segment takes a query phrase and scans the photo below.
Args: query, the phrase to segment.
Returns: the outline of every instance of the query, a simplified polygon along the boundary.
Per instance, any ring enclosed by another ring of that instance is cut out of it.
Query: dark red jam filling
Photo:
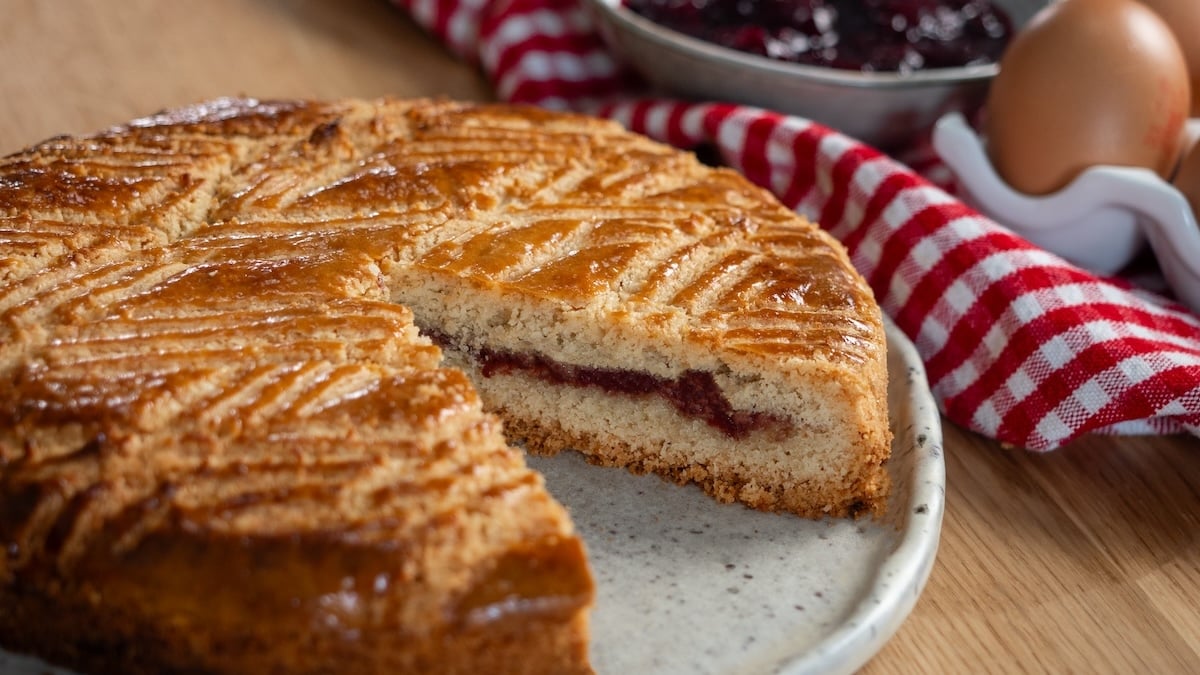
[[[607,393],[634,396],[658,396],[669,402],[682,416],[702,420],[732,439],[743,439],[755,431],[768,430],[783,433],[791,427],[785,419],[765,413],[735,410],[720,390],[711,373],[691,369],[676,379],[671,379],[631,370],[584,367],[561,363],[538,354],[512,352],[483,348],[468,352],[485,378],[503,374],[520,373],[556,385],[599,388]],[[450,338],[441,332],[422,330],[442,348],[452,348]]]
[[[628,8],[654,22],[705,41],[776,60],[843,69],[882,72],[910,72],[918,70],[996,63],[1014,33],[1010,17],[989,0],[622,0]]]

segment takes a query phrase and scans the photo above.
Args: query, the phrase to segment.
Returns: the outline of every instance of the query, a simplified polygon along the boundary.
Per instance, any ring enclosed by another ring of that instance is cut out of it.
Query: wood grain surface
[[[937,563],[923,596],[896,635],[864,670],[869,673],[1045,672],[1050,673],[1200,673],[1200,441],[1192,437],[1088,437],[1054,454],[1038,455],[1004,448],[947,424],[945,437],[948,483],[947,508]],[[487,84],[473,68],[456,60],[383,0],[203,0],[0,0],[0,155],[56,134],[89,132],[164,108],[221,95],[244,94],[262,97],[435,96],[482,100],[491,97]]]

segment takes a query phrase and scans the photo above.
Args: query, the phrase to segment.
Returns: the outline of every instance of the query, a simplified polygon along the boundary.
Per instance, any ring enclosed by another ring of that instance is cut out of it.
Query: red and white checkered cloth
[[[784,203],[818,222],[846,245],[857,268],[869,281],[884,310],[913,341],[925,363],[931,387],[944,413],[954,422],[1002,442],[1035,450],[1050,450],[1086,433],[1131,434],[1200,433],[1200,317],[1121,279],[1100,279],[1034,246],[983,217],[934,184],[946,181],[946,172],[931,155],[904,164],[829,129],[804,119],[743,106],[642,98],[638,78],[615,61],[597,33],[591,13],[576,0],[392,0],[460,57],[482,68],[502,100],[584,111],[615,119],[631,129],[683,148],[716,146],[725,162],[774,192]]]

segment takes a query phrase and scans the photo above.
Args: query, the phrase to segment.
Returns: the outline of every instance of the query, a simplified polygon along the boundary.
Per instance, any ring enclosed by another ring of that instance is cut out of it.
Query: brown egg
[[[1180,155],[1190,102],[1190,88],[1184,56],[1169,28],[1152,10],[1134,0],[1062,0],[1043,9],[1018,34],[1005,53],[988,96],[986,115],[987,148],[997,172],[1015,189],[1028,194],[1046,194],[1062,188],[1086,168],[1101,164],[1149,168],[1168,178]]]
[[[1163,19],[1173,32],[1184,54],[1190,77],[1192,99],[1190,108],[1192,116],[1200,116],[1200,0],[1139,0],[1144,4],[1150,7]]]

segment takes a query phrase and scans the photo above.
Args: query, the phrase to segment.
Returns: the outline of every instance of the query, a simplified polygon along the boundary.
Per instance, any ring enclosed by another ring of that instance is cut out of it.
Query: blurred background
[[[258,97],[429,96],[476,99],[490,98],[489,89],[477,70],[461,63],[414,25],[406,14],[382,0],[210,0],[182,3],[157,0],[0,0],[0,118],[0,154],[5,154],[55,134],[89,132],[161,109],[213,97],[242,94]]]

